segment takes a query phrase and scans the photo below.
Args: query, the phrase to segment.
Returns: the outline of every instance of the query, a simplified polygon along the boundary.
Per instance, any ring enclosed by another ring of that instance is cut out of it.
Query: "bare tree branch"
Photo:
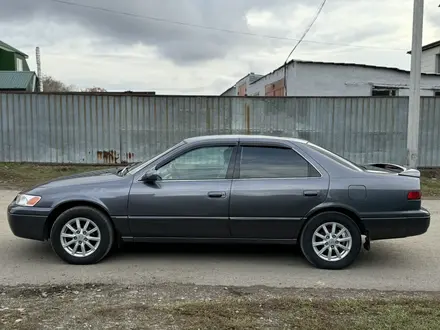
[[[46,92],[70,92],[75,90],[75,87],[72,85],[67,85],[60,81],[52,77],[53,76],[44,75],[41,80],[43,85],[43,91]]]

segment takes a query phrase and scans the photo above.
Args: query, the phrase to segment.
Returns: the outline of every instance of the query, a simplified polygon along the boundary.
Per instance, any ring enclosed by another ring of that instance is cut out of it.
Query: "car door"
[[[130,193],[128,209],[130,227],[134,237],[203,238],[230,238],[229,221],[229,206],[233,167],[236,153],[237,143],[224,143],[189,147],[163,162],[155,171],[162,179],[153,183],[147,183],[135,180]]]
[[[288,239],[296,238],[300,229],[302,220],[309,210],[323,202],[326,198],[329,182],[328,174],[324,171],[320,172],[291,146],[282,144],[270,144],[240,143],[239,150],[231,193],[230,215],[231,219],[231,235],[235,238]]]

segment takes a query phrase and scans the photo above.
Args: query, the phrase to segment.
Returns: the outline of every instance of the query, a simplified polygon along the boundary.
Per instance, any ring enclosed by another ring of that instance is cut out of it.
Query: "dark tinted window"
[[[354,170],[361,171],[361,170],[358,165],[330,151],[319,146],[315,145],[311,143],[308,143],[307,146],[322,154],[336,162],[346,167],[348,167]]]
[[[320,176],[318,172],[303,158],[301,156],[291,149],[268,147],[243,147],[242,149],[240,167],[240,178],[244,179],[255,178],[290,178],[307,177],[311,176],[316,177]]]

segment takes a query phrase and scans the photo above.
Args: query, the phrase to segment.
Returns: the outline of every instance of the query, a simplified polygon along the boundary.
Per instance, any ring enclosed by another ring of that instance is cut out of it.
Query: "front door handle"
[[[309,190],[311,191],[305,191],[304,190],[303,195],[307,197],[311,197],[318,196],[319,194],[319,192],[317,191],[313,191]]]
[[[210,192],[208,193],[208,197],[213,198],[222,198],[226,197],[226,192],[220,192],[216,191],[214,192]]]

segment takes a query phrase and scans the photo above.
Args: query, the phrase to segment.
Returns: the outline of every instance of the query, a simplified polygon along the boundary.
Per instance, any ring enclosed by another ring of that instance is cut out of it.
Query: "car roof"
[[[211,140],[220,141],[229,141],[233,140],[246,141],[285,141],[297,143],[308,143],[308,141],[303,139],[284,137],[273,136],[257,135],[231,135],[225,134],[223,135],[209,135],[199,136],[188,138],[184,140],[186,143],[190,143],[208,141],[213,141]]]

